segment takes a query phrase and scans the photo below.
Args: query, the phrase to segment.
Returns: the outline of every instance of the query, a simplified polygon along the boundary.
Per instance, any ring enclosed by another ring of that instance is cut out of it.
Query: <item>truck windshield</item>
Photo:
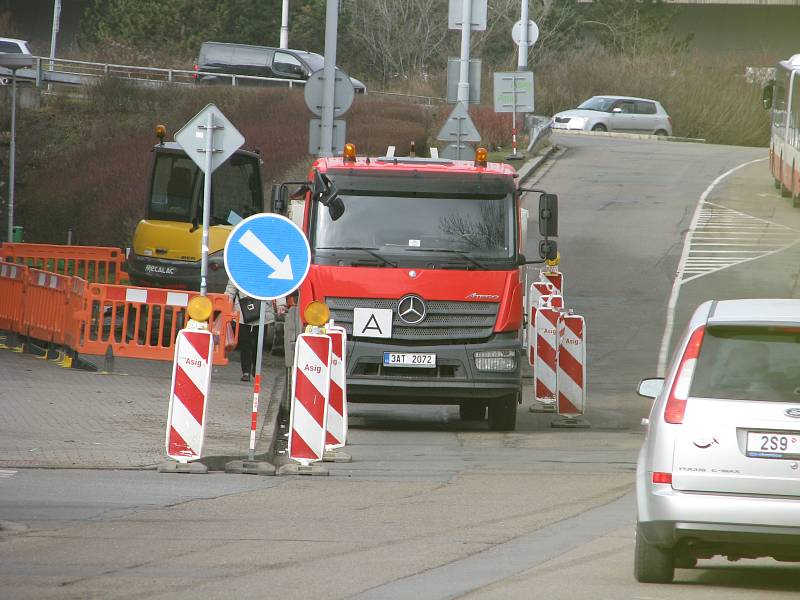
[[[416,256],[441,254],[443,260],[498,259],[511,259],[514,255],[514,223],[513,200],[511,195],[462,197],[432,194],[414,196],[360,193],[340,194],[345,207],[344,215],[335,222],[331,220],[325,207],[316,205],[313,245],[320,250],[333,247],[369,247],[383,254]]]
[[[186,222],[202,219],[203,191],[203,174],[193,161],[183,153],[157,153],[154,168],[147,219]],[[261,211],[263,206],[257,159],[246,155],[234,155],[215,170],[212,176],[212,197],[211,224],[234,224],[241,219]]]

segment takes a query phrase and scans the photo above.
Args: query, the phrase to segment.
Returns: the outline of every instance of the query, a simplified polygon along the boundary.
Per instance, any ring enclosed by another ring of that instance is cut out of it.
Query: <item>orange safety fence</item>
[[[21,322],[17,332],[25,336],[53,344],[62,345],[64,341],[64,321],[67,305],[67,294],[70,277],[31,268],[27,268],[27,279],[23,295],[23,308]]]
[[[118,248],[106,247],[55,245],[47,244],[11,243],[6,242],[0,245],[0,261],[20,264],[63,275],[80,277],[90,282],[118,284],[125,278],[123,270],[125,259],[124,251]]]
[[[97,284],[89,284],[84,310],[80,315],[81,327],[80,340],[76,350],[89,354],[104,354],[110,346],[115,356],[161,360],[172,360],[177,332],[184,327],[187,321],[186,308],[190,299],[200,293],[160,289]],[[215,336],[214,364],[227,364],[226,349],[230,350],[235,346],[239,331],[233,324],[237,321],[231,301],[226,294],[209,294],[214,310],[210,326],[211,330],[221,335]]]
[[[0,264],[0,330],[13,331],[21,321],[23,306],[23,295],[28,276],[26,267],[10,264]]]
[[[52,345],[62,345],[78,353],[102,355],[110,349],[117,356],[157,360],[173,360],[176,333],[188,322],[186,311],[189,300],[199,293],[105,284],[90,284],[80,278],[51,273],[17,264],[0,263],[0,330],[11,331]],[[215,341],[213,363],[219,365],[227,364],[226,352],[232,351],[238,341],[238,319],[231,301],[226,294],[209,294],[214,309],[209,325]]]

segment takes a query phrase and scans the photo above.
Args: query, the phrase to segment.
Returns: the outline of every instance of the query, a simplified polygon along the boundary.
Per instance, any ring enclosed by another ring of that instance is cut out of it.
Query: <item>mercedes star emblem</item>
[[[426,315],[426,305],[423,299],[415,295],[407,295],[400,299],[397,309],[397,313],[401,320],[407,324],[414,325],[423,321]]]
[[[800,418],[800,408],[789,408],[784,411],[784,413],[788,416],[794,418]]]

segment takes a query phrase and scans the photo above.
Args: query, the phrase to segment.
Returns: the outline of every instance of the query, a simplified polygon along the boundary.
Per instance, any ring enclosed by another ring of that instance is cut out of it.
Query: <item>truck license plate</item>
[[[749,431],[747,438],[747,457],[795,459],[800,455],[800,433],[789,433],[771,432]]]
[[[403,367],[432,368],[436,366],[436,354],[432,353],[407,353],[383,352],[383,365],[390,367]]]

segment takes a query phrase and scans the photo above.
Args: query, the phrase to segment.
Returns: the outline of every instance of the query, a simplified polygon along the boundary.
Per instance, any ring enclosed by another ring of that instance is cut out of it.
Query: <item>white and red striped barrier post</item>
[[[549,410],[554,409],[557,397],[558,323],[560,312],[558,308],[552,306],[548,305],[540,306],[537,310],[535,318],[536,344],[536,352],[534,370],[534,398]],[[542,300],[548,299],[552,297],[543,297]]]
[[[585,410],[586,398],[586,331],[584,317],[572,314],[561,314],[559,321],[559,340],[557,380],[558,395],[557,410],[560,418],[550,423],[554,427],[561,427],[582,428],[589,427],[589,423],[582,418]]]
[[[175,350],[165,443],[167,455],[182,466],[201,458],[211,377],[211,364],[213,349],[213,336],[210,331],[199,329],[184,329],[179,331],[175,345]],[[207,472],[205,465],[196,463],[196,467],[183,469],[179,468],[168,468],[164,471]]]
[[[537,310],[540,304],[540,297],[547,296],[556,293],[555,287],[550,282],[538,281],[530,285],[528,296],[528,305],[529,309],[527,329],[528,353],[529,364],[535,368],[536,342],[536,338],[535,319]]]
[[[564,278],[563,273],[557,270],[557,267],[553,266],[548,266],[547,269],[542,269],[540,272],[540,281],[547,282],[553,285],[556,290],[556,293],[562,296],[564,295]]]
[[[326,422],[326,441],[324,457],[325,462],[351,462],[351,456],[338,449],[345,447],[348,427],[346,388],[346,330],[342,327],[330,324],[326,328],[326,332],[332,341],[330,388],[328,408]]]
[[[288,457],[300,465],[286,465],[296,469],[281,468],[280,472],[284,474],[294,472],[311,472],[311,464],[322,460],[325,451],[326,431],[326,419],[329,399],[332,344],[331,337],[325,334],[303,333],[297,339],[292,377],[292,393],[289,430]]]

